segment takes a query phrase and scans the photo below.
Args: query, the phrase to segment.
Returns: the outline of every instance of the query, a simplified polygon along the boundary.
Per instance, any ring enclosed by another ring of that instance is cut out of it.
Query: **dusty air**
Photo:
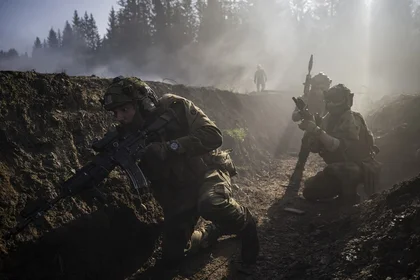
[[[312,1],[282,0],[246,1],[194,0],[149,0],[95,1],[90,2],[21,4],[17,1],[0,2],[0,279],[83,279],[126,280],[147,279],[420,279],[418,216],[420,212],[420,94],[420,2],[416,0],[322,0]]]

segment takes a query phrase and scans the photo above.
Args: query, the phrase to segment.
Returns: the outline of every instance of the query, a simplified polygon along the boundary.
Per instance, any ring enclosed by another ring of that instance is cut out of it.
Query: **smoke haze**
[[[255,88],[253,77],[257,64],[261,64],[268,75],[267,90],[286,92],[301,92],[310,54],[314,55],[313,75],[322,70],[333,80],[333,84],[344,83],[356,94],[356,102],[374,100],[388,94],[417,92],[420,87],[420,35],[420,13],[416,1],[402,0],[349,0],[224,1],[223,5],[216,1],[168,1],[171,5],[164,5],[158,1],[136,1],[132,2],[140,9],[151,12],[147,18],[137,14],[137,21],[150,28],[147,38],[139,34],[140,24],[133,33],[110,37],[110,31],[91,49],[82,48],[63,51],[49,51],[39,55],[29,53],[29,57],[24,56],[0,59],[0,68],[11,70],[35,70],[41,72],[52,72],[63,71],[73,75],[97,75],[103,77],[111,77],[119,75],[134,75],[146,80],[162,80],[166,78],[178,83],[200,86],[212,86],[242,92],[252,92]],[[115,5],[117,17],[121,26],[128,10],[130,1],[121,1],[127,5]],[[3,33],[13,42],[14,25],[3,25]],[[88,13],[95,15],[101,12],[93,8]],[[117,30],[128,32],[129,28],[125,26]],[[169,21],[170,25],[162,23],[162,19]],[[66,19],[71,23],[71,18],[62,18],[63,23]],[[27,34],[34,40],[32,31]],[[113,5],[108,1],[106,7]],[[83,19],[83,12],[78,14]],[[18,36],[25,36],[20,31]],[[191,11],[184,7],[192,7]],[[21,46],[13,46],[19,50]],[[26,21],[29,28],[31,23]]]

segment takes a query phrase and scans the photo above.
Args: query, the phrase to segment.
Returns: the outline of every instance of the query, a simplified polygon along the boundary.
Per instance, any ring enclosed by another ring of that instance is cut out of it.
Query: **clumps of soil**
[[[420,213],[420,174],[414,178],[400,183],[387,190],[352,208],[342,208],[339,202],[321,203],[312,203],[296,197],[284,195],[267,210],[268,219],[264,218],[265,222],[260,226],[261,245],[262,249],[257,268],[253,276],[257,279],[399,279],[418,279],[420,275],[420,261],[418,257],[420,250],[420,227],[418,220]],[[282,210],[286,206],[306,211],[303,215],[291,214]],[[276,196],[280,191],[273,188],[265,191],[267,196]],[[271,187],[275,182],[267,182]],[[311,172],[316,173],[311,167]],[[286,188],[286,193],[291,191]]]
[[[75,171],[91,160],[94,154],[90,147],[93,139],[102,137],[112,124],[112,116],[104,111],[100,102],[103,91],[111,80],[94,77],[70,77],[65,74],[41,74],[34,72],[17,72],[5,71],[0,73],[0,145],[0,237],[19,221],[19,213],[27,203],[38,198],[51,199],[59,193],[61,183],[73,175]],[[14,239],[8,240],[0,239],[0,279],[26,278],[35,279],[85,279],[89,278],[108,279],[123,279],[151,261],[151,255],[159,246],[159,227],[161,223],[161,209],[148,193],[138,197],[131,189],[126,177],[117,169],[97,188],[67,199],[48,212],[38,225],[32,225]],[[240,137],[224,132],[224,148],[233,148],[232,155],[241,174],[252,174],[262,168],[275,145],[278,132],[287,107],[279,96],[249,97],[209,88],[191,88],[180,85],[174,86],[154,82],[150,83],[159,95],[170,92],[189,98],[200,107],[226,132],[237,129],[246,132]]]
[[[1,151],[0,156],[0,232],[2,236],[19,221],[19,213],[26,204],[39,198],[50,199],[56,196],[60,190],[60,184],[93,157],[93,152],[90,148],[93,138],[101,137],[112,124],[111,116],[103,111],[100,101],[101,91],[110,81],[103,79],[84,77],[71,78],[63,74],[42,75],[32,72],[0,72],[0,121],[2,125],[0,132]],[[112,274],[119,273],[128,273],[126,269],[113,268],[103,269],[111,257],[129,264],[133,259],[138,259],[137,266],[145,256],[137,250],[127,250],[128,254],[116,251],[115,246],[126,247],[131,243],[135,247],[149,248],[158,235],[156,229],[159,223],[160,209],[154,200],[147,194],[142,197],[135,196],[131,190],[126,178],[116,169],[100,188],[87,191],[78,196],[67,199],[45,215],[38,225],[32,225],[15,239],[1,241],[0,245],[2,273],[2,279],[9,277],[39,279],[44,278],[59,279],[58,274],[67,275],[71,272]],[[115,237],[123,241],[118,245],[114,243]],[[96,252],[103,252],[99,256]]]
[[[420,95],[403,95],[385,97],[376,105],[377,109],[373,110],[366,119],[369,126],[376,138],[376,144],[381,150],[376,158],[383,163],[382,178],[382,188],[387,188],[396,182],[408,179],[416,175],[419,170],[420,164],[420,121]]]
[[[331,260],[326,266],[320,266],[325,269],[323,273],[330,271],[332,276],[342,279],[389,279],[417,279],[420,275],[420,261],[418,257],[420,250],[420,227],[418,220],[420,213],[420,175],[410,180],[404,181],[374,198],[364,203],[351,215],[329,224],[326,232],[321,231],[313,237],[325,251],[329,251]],[[328,235],[328,238],[323,238],[322,235]]]

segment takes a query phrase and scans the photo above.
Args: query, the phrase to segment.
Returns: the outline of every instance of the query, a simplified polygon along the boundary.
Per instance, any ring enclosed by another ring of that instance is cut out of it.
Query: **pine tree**
[[[154,14],[152,18],[152,22],[154,27],[153,32],[153,43],[158,46],[164,46],[166,42],[166,38],[168,30],[168,24],[164,5],[163,5],[161,0],[153,0],[153,10]]]
[[[70,50],[74,45],[74,39],[73,30],[69,22],[67,21],[66,21],[62,36],[62,45],[63,49],[68,50]]]
[[[75,10],[73,15],[72,24],[73,44],[73,50],[77,52],[77,53],[81,53],[85,51],[86,45],[84,34],[85,25],[84,20],[80,18],[77,11]]]
[[[32,50],[32,57],[36,57],[36,56],[40,55],[40,53],[42,49],[42,45],[41,41],[39,37],[36,37]]]
[[[96,22],[92,14],[90,14],[87,20],[85,19],[84,18],[85,24],[85,36],[87,45],[89,49],[93,51],[97,50],[100,44],[100,38]]]
[[[88,29],[90,29],[89,22],[89,16],[86,10],[83,17],[81,20],[81,24],[80,26],[81,36],[86,44],[87,45],[88,38],[91,31]]]
[[[199,43],[207,45],[212,42],[218,41],[218,40],[223,32],[224,28],[225,19],[223,13],[221,2],[218,0],[208,0],[207,5],[203,5],[202,8],[200,24],[198,33],[197,38]],[[198,5],[202,5],[202,3],[197,2]]]
[[[48,47],[52,49],[57,49],[59,47],[59,43],[58,39],[57,34],[52,27],[49,32],[48,39],[47,37]]]
[[[59,30],[58,28],[57,32],[58,48],[61,48],[62,46],[62,36],[60,28]]]
[[[81,25],[82,23],[77,11],[78,10],[75,10],[73,16],[72,23],[72,27],[75,32],[80,32]]]
[[[6,53],[6,58],[9,59],[14,59],[19,57],[19,54],[15,48],[13,48],[9,49]]]
[[[181,3],[181,8],[183,12],[183,17],[184,21],[185,29],[186,44],[192,43],[195,39],[196,34],[197,30],[198,24],[194,10],[193,1],[191,0],[182,0]]]
[[[115,48],[117,41],[117,35],[118,29],[117,31],[118,25],[117,15],[113,6],[112,6],[111,10],[109,14],[108,21],[108,26],[106,36],[107,42],[109,46],[113,49]]]
[[[117,15],[118,19],[121,37],[119,37],[119,41],[124,43],[120,44],[118,52],[125,56],[135,63],[143,63],[146,58],[144,55],[151,45],[151,30],[150,26],[151,18],[151,7],[148,0],[128,0],[124,1],[119,1],[121,8]]]

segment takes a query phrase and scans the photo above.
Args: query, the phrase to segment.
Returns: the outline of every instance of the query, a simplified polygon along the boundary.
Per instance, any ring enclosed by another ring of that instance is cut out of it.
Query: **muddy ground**
[[[234,237],[223,237],[216,246],[185,261],[173,278],[178,279],[387,279],[417,279],[419,265],[417,259],[420,229],[417,225],[419,204],[418,194],[419,178],[400,184],[345,212],[336,211],[337,204],[310,204],[299,197],[299,189],[285,188],[295,163],[301,132],[289,122],[292,105],[290,96],[283,94],[240,95],[211,88],[197,88],[159,83],[150,83],[157,93],[173,92],[191,99],[213,119],[224,132],[225,148],[234,148],[233,156],[240,173],[234,180],[241,188],[234,192],[239,201],[251,208],[258,218],[261,243],[261,254],[255,267],[245,271],[237,268],[238,242]],[[0,279],[161,279],[153,267],[159,256],[161,217],[160,207],[148,193],[140,197],[133,193],[125,177],[117,170],[97,189],[69,199],[52,210],[36,225],[29,228],[12,240],[1,239]],[[93,153],[89,147],[94,137],[101,137],[112,123],[111,116],[103,112],[99,101],[101,92],[111,80],[94,77],[69,77],[63,74],[48,75],[31,72],[0,72],[0,144],[0,232],[2,236],[15,224],[19,213],[26,203],[38,197],[51,198],[57,194],[61,182],[92,158]],[[390,188],[394,183],[417,174],[419,161],[415,154],[420,139],[415,114],[400,114],[414,109],[411,105],[419,100],[415,95],[405,102],[403,96],[377,107],[366,119],[378,137],[381,160],[384,164],[383,188]],[[304,178],[315,174],[323,165],[318,156],[311,155]],[[408,130],[404,133],[395,133],[403,116]],[[287,206],[305,210],[303,215],[285,212]],[[392,168],[396,160],[407,167],[402,169]],[[403,152],[408,156],[400,157]]]

